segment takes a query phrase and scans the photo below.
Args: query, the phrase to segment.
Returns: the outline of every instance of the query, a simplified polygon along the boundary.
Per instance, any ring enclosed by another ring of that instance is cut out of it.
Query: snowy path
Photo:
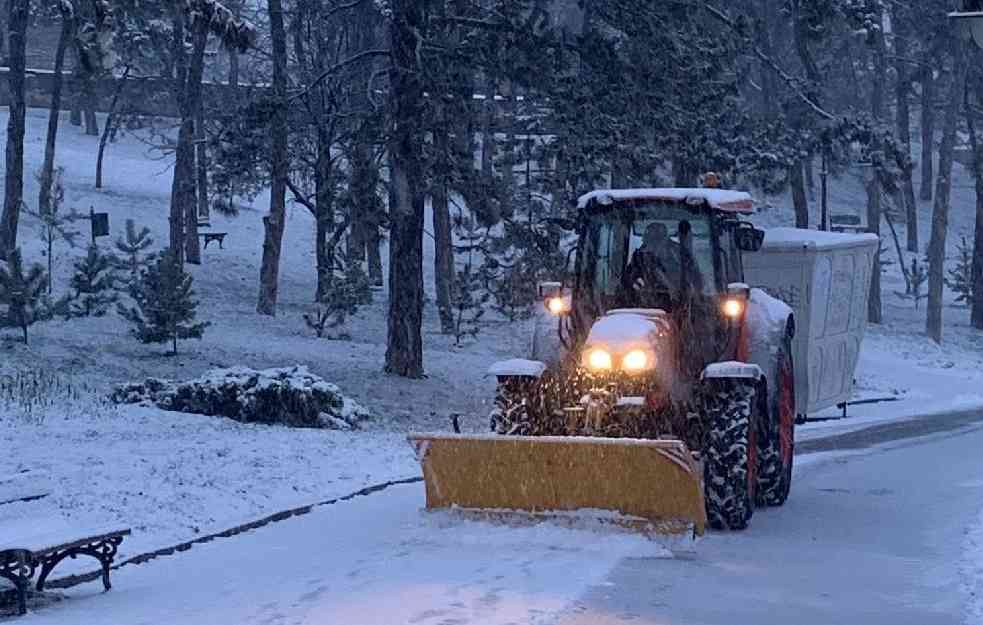
[[[69,599],[46,607],[18,621],[24,625],[82,623],[89,625],[237,625],[350,624],[354,625],[546,623],[588,587],[600,581],[624,556],[640,554],[656,558],[670,555],[655,543],[631,535],[603,535],[544,526],[520,529],[493,526],[422,513],[423,487],[417,483],[323,509],[306,516],[268,526],[252,533],[199,546],[183,554],[116,571],[112,591],[103,595],[98,584],[88,584],[69,591]]]
[[[766,625],[770,624],[825,625],[856,623],[900,625],[978,625],[981,621],[963,614],[983,614],[982,598],[962,591],[983,585],[983,542],[975,550],[966,535],[979,536],[980,510],[983,505],[983,428],[949,433],[851,455],[807,457],[808,466],[799,471],[792,497],[784,509],[758,511],[748,533],[712,536],[698,545],[692,557],[669,560],[625,559],[606,580],[577,601],[561,625],[608,625],[627,622],[651,625]]]

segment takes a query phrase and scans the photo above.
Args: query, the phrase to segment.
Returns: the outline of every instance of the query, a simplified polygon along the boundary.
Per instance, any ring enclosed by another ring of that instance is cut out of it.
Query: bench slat
[[[46,532],[9,538],[5,536],[5,528],[0,524],[0,536],[4,536],[0,545],[0,552],[10,550],[27,550],[39,556],[95,542],[117,536],[126,536],[131,534],[131,529],[98,530],[85,532],[71,531]],[[66,541],[66,536],[80,536],[78,539]]]

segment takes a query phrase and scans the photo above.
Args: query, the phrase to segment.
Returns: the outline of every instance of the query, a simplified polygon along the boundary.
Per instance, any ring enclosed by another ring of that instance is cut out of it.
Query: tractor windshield
[[[717,292],[719,282],[714,250],[716,237],[710,217],[704,210],[679,204],[653,201],[614,204],[610,207],[601,207],[591,216],[581,267],[598,306],[603,310],[620,307],[659,308],[670,310],[683,299],[696,294],[710,295]],[[727,265],[727,259],[722,257],[721,262]]]

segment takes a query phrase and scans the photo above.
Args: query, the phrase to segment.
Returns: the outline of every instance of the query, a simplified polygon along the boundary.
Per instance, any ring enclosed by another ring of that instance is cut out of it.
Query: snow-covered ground
[[[281,267],[280,314],[273,320],[254,313],[263,232],[261,220],[268,197],[261,196],[236,218],[212,216],[213,231],[230,232],[223,251],[213,244],[204,254],[205,265],[191,269],[201,301],[199,318],[212,323],[203,340],[184,342],[178,357],[164,357],[162,348],[139,345],[116,316],[38,324],[31,329],[31,344],[22,345],[16,332],[0,332],[0,375],[42,369],[83,397],[54,403],[26,417],[8,406],[0,410],[0,446],[17,451],[0,456],[0,476],[28,469],[49,474],[52,494],[38,501],[0,506],[0,522],[55,516],[77,526],[125,525],[135,530],[122,547],[122,557],[187,540],[287,508],[317,502],[372,484],[419,473],[404,433],[418,429],[448,429],[451,415],[462,414],[465,429],[484,429],[494,382],[483,374],[494,361],[526,354],[527,329],[492,317],[472,344],[458,349],[440,332],[432,304],[425,311],[426,381],[408,381],[381,374],[385,345],[385,293],[381,292],[351,320],[351,341],[318,340],[300,318],[312,306],[314,278],[313,220],[303,207],[290,207]],[[883,420],[983,405],[983,336],[969,328],[966,309],[946,307],[946,344],[937,347],[923,335],[924,311],[893,293],[904,289],[896,263],[884,275],[885,324],[868,330],[857,376],[860,397],[898,396],[898,402],[851,408],[851,420],[803,426],[800,439],[822,436]],[[348,433],[243,425],[221,419],[175,414],[147,408],[113,408],[100,401],[114,384],[152,376],[184,380],[213,368],[240,365],[258,368],[305,365],[380,416],[361,431]],[[66,207],[109,212],[114,239],[129,218],[151,229],[159,245],[166,242],[171,169],[142,142],[128,135],[108,148],[106,189],[93,189],[96,141],[67,124],[67,117],[60,135],[57,161],[65,167]],[[568,535],[539,542],[534,532],[520,539],[491,540],[486,551],[470,530],[454,529],[444,550],[407,549],[415,557],[426,551],[466,568],[490,549],[520,555],[527,544],[531,554],[556,557],[556,568],[520,567],[527,576],[504,580],[501,594],[515,606],[518,623],[531,620],[521,616],[574,592],[625,553],[621,546],[606,552],[580,545]],[[971,234],[974,199],[971,181],[957,164],[949,246],[953,253],[960,234]],[[41,163],[46,111],[28,112],[25,201],[34,206],[38,190],[33,175]],[[410,487],[399,492],[407,514],[394,522],[422,546],[434,542],[432,521],[421,521],[416,514],[422,495]],[[832,183],[833,212],[863,212],[862,185],[846,178]],[[447,578],[419,591],[426,596],[451,596],[445,579],[492,579],[526,560],[516,559],[487,578],[475,569],[448,568]],[[29,261],[44,262],[35,219],[24,216],[19,237]],[[63,293],[74,261],[85,250],[56,247],[55,290]],[[303,562],[311,577],[334,589],[333,544],[325,545],[323,563]],[[560,589],[542,572],[582,570],[585,578]],[[157,572],[144,581],[120,583],[116,592],[154,593]],[[764,225],[788,224],[792,211],[772,207],[757,218]],[[467,596],[461,608],[449,600],[450,612],[430,615],[436,623],[476,604]],[[374,571],[401,576],[409,556]],[[222,567],[226,546],[202,546],[206,554],[220,551],[209,566]],[[524,582],[549,590],[532,598],[521,594]],[[921,209],[923,245],[927,241],[930,205]],[[161,576],[187,574],[175,560]],[[358,568],[351,560],[337,567],[350,572]],[[70,622],[74,619],[52,613],[53,622]],[[275,623],[276,608],[261,617]],[[428,287],[432,282],[432,266],[425,267]],[[0,108],[0,126],[6,125],[6,113]],[[429,238],[424,253],[433,257]]]
[[[7,450],[0,465],[5,476],[27,468],[47,475],[48,498],[0,506],[0,526],[9,521],[59,516],[75,527],[131,527],[134,534],[121,545],[121,559],[240,525],[266,515],[347,494],[369,485],[420,473],[411,449],[402,434],[385,432],[343,432],[241,424],[230,420],[129,406],[94,416],[71,414],[49,416],[43,423],[29,426],[0,420],[0,448]]]

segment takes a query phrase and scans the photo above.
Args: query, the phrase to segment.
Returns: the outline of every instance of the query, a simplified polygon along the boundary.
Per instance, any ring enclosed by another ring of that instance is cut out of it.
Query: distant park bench
[[[214,241],[219,243],[220,249],[224,249],[224,239],[228,233],[224,232],[200,232],[198,236],[203,237],[204,241],[203,247],[207,250],[209,243]]]
[[[862,224],[861,218],[855,215],[835,214],[830,217],[832,231],[843,233],[845,232],[858,233],[868,232],[868,228]]]
[[[38,592],[43,591],[49,575],[58,564],[67,558],[73,559],[81,555],[90,556],[99,561],[102,569],[102,579],[105,590],[111,589],[110,568],[124,537],[130,534],[130,529],[107,531],[72,532],[77,538],[65,541],[67,534],[63,531],[22,536],[8,535],[5,527],[0,524],[0,576],[13,584],[17,593],[18,611],[22,615],[26,613],[26,598],[28,589],[36,572],[38,576],[35,587]]]

